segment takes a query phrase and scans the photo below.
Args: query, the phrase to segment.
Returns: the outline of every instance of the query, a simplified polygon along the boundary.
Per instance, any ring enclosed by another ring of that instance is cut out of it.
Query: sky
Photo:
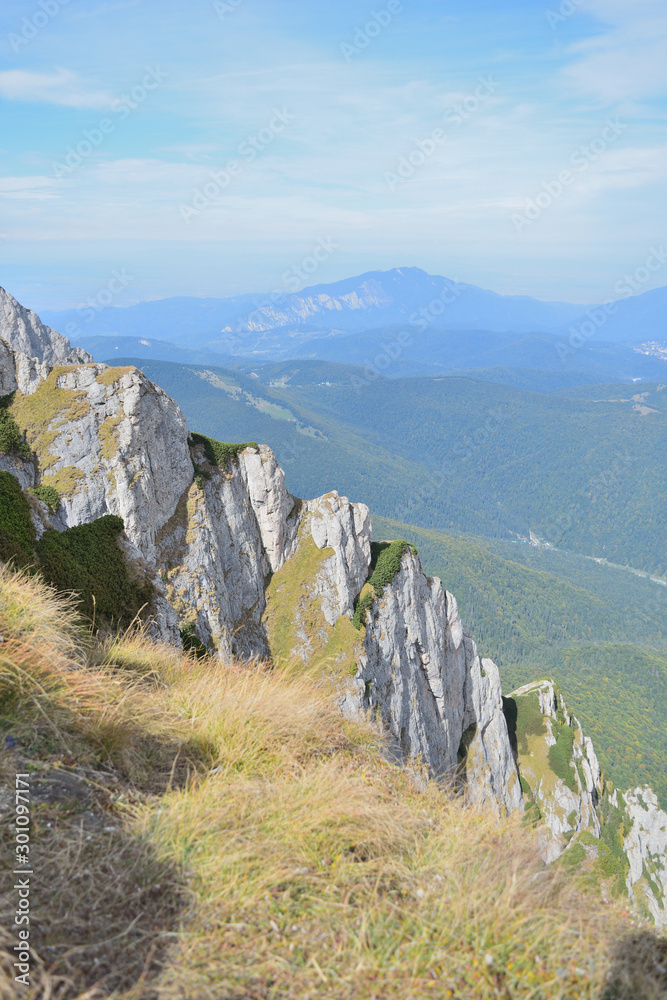
[[[304,284],[328,282],[370,270],[412,266],[509,294],[585,303],[615,298],[614,285],[667,242],[667,134],[667,6],[663,0],[376,0],[279,0],[3,0],[0,16],[0,284],[34,310],[74,307],[112,285],[115,305],[175,295],[218,296],[282,289],[283,275],[320,247],[317,271]],[[653,273],[643,289],[667,285],[667,265]]]

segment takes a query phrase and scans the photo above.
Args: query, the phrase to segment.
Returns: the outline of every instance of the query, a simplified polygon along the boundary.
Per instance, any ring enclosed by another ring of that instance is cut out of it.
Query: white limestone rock
[[[299,520],[294,507],[300,507],[300,503],[286,490],[284,473],[271,449],[261,444],[258,449],[247,448],[239,456],[239,466],[259,527],[263,546],[272,572],[278,571],[294,549]]]
[[[265,604],[264,583],[272,568],[269,556],[264,546],[260,524],[252,503],[247,484],[247,471],[243,454],[225,470],[211,468],[201,487],[191,484],[180,500],[175,514],[159,533],[156,543],[155,562],[166,585],[170,605],[176,609],[181,621],[192,621],[200,640],[226,660],[233,654],[246,657],[269,654],[261,622]],[[272,539],[289,535],[286,514],[283,525],[273,522]],[[269,491],[278,491],[279,476]]]
[[[18,388],[24,395],[33,392],[54,366],[93,361],[92,357],[82,349],[73,347],[65,337],[43,324],[34,312],[23,307],[6,291],[0,287],[0,339],[6,346],[0,353],[0,389],[4,395]]]
[[[463,630],[455,598],[444,590],[439,580],[425,577],[418,556],[409,549],[402,557],[401,568],[367,615],[364,648],[353,690],[345,699],[344,708],[349,715],[364,709],[377,713],[409,759],[419,757],[434,776],[455,778],[459,764],[458,753],[467,729],[466,780],[470,794],[479,802],[493,802],[509,809],[521,808],[522,796],[503,711],[499,680],[495,666],[490,660],[483,670],[474,642]]]
[[[633,788],[622,796],[628,818],[632,825],[624,840],[624,849],[628,857],[629,871],[626,882],[631,900],[643,903],[650,913],[659,929],[667,929],[667,911],[664,906],[667,896],[667,813],[660,809],[657,797],[649,786]]]
[[[466,764],[466,780],[472,799],[481,804],[487,802],[499,802],[508,812],[522,807],[522,796],[520,783],[509,739],[507,725],[503,709],[500,675],[496,664],[489,658],[480,659],[473,638],[464,632],[467,668],[465,694],[466,712],[464,726],[474,726],[474,734],[467,751]]]
[[[307,508],[312,538],[319,549],[333,549],[333,555],[323,562],[317,577],[316,586],[324,616],[329,625],[333,625],[340,615],[352,615],[355,601],[366,579],[370,562],[371,523],[368,508],[362,504],[354,504],[334,491],[308,503]]]
[[[123,517],[126,534],[147,561],[155,561],[155,535],[174,513],[180,497],[193,478],[193,468],[188,445],[188,432],[184,417],[176,404],[135,367],[114,369],[100,363],[68,368],[55,379],[57,388],[63,390],[63,411],[44,428],[44,448],[39,456],[42,484],[56,483],[65,472],[74,486],[71,491],[63,494],[58,511],[51,519],[59,530],[92,521],[109,513]]]

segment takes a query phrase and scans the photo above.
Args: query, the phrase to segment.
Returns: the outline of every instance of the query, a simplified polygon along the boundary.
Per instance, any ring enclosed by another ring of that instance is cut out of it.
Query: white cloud
[[[664,8],[664,0],[633,0],[632,4],[624,0],[591,0],[585,8],[608,25],[606,30],[573,46],[570,50],[576,60],[564,70],[565,77],[578,91],[610,102],[657,97],[664,94],[667,87],[667,15]]]
[[[8,177],[0,178],[0,197],[8,199],[31,199],[42,200],[55,197],[56,180],[45,176],[24,176],[20,177]]]
[[[43,73],[20,70],[9,70],[0,72],[0,96],[8,100],[38,103],[47,103],[76,108],[93,108],[108,107],[115,98],[112,94],[102,91],[86,91],[74,73],[62,68],[57,68],[53,73]]]

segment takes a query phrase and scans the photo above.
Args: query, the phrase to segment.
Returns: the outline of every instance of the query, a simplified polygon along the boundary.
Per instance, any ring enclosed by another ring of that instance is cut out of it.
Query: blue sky
[[[612,298],[614,285],[667,239],[667,136],[667,11],[663,0],[529,0],[518,2],[377,1],[226,0],[3,0],[0,17],[2,136],[0,140],[0,283],[33,309],[76,306],[108,284],[114,269],[126,273],[116,304],[171,295],[225,295],[281,288],[281,274],[310,254],[320,240],[335,245],[309,283],[334,280],[366,270],[411,265],[507,293],[583,302]],[[656,273],[647,288],[667,284],[667,268]]]

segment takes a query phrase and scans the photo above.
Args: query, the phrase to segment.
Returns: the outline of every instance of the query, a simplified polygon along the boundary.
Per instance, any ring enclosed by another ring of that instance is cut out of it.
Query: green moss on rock
[[[367,582],[370,588],[362,591],[356,601],[353,622],[356,629],[360,630],[365,623],[367,611],[372,607],[375,599],[381,597],[385,587],[391,583],[400,570],[403,556],[408,549],[416,554],[417,550],[415,546],[402,539],[389,542],[371,543],[371,573]]]
[[[190,441],[194,445],[201,445],[204,449],[207,459],[211,465],[226,469],[229,463],[235,460],[242,451],[249,447],[258,449],[259,445],[255,442],[235,443],[221,442],[198,433],[191,433]]]

